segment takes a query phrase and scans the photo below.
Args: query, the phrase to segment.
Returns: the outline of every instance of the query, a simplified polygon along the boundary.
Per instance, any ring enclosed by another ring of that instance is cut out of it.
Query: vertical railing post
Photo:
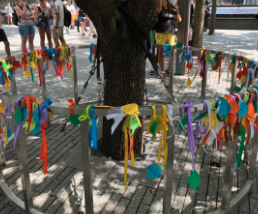
[[[222,192],[222,202],[221,209],[225,210],[226,212],[230,207],[231,195],[231,191],[233,178],[233,174],[234,166],[233,168],[235,157],[236,159],[236,151],[238,140],[237,136],[236,139],[234,141],[230,140],[228,144],[227,155],[226,165],[224,182]]]
[[[45,79],[45,75],[44,72],[43,72],[41,80],[42,86],[41,85],[42,89],[42,94],[43,100],[46,100],[47,96],[46,83]],[[44,66],[43,59],[41,56],[39,60],[40,60],[40,66],[42,71],[44,71]]]
[[[252,150],[252,154],[251,159],[249,165],[250,169],[249,167],[248,179],[253,180],[254,178],[255,171],[257,158],[258,146],[258,132],[255,131],[254,137]]]
[[[170,65],[170,87],[172,102],[175,103],[177,102],[174,96],[174,76],[175,70],[174,72],[175,66],[175,54],[176,48],[172,47],[172,49],[170,55],[170,63],[169,61]]]
[[[86,120],[82,122],[81,123],[81,136],[82,154],[83,172],[84,180],[83,185],[84,183],[84,189],[85,209],[85,213],[90,214],[94,214],[93,203],[92,177],[91,168],[91,160],[90,156],[91,156],[90,152],[89,143],[88,132],[89,126],[89,122],[90,121]]]
[[[207,69],[208,65],[208,62],[205,61],[205,68],[204,73],[202,86],[201,91],[201,95],[200,99],[203,100],[207,99],[206,98],[207,83],[207,75],[208,67]]]
[[[19,164],[19,168],[21,173],[21,177],[23,192],[23,196],[25,205],[25,209],[27,213],[31,213],[31,212],[33,209],[33,204],[31,186],[29,174],[29,169],[27,159],[27,154],[25,140],[25,135],[24,133],[25,131],[22,127],[20,131],[19,131],[17,140],[16,145],[17,155]]]
[[[234,88],[236,85],[236,77],[237,67],[238,65],[237,64],[238,56],[235,56],[235,60],[234,58],[235,62],[236,63],[232,66],[234,66],[232,72],[231,86],[230,91],[231,94],[234,93]]]
[[[72,59],[73,70],[74,82],[74,95],[75,101],[77,104],[78,100],[78,96],[79,98],[78,91],[78,82],[77,67],[76,55],[76,51],[75,49],[73,50]]]
[[[173,137],[168,138],[168,152],[167,163],[165,167],[164,180],[164,186],[163,205],[163,214],[169,214],[171,213],[172,201],[172,185],[173,173],[174,155],[174,147],[175,135],[173,134],[173,130],[171,126],[169,126],[168,135],[169,136],[173,135],[171,136]]]
[[[1,166],[5,166],[6,165],[6,161],[4,153],[3,149],[4,151],[3,145],[4,144],[0,145],[0,164]]]

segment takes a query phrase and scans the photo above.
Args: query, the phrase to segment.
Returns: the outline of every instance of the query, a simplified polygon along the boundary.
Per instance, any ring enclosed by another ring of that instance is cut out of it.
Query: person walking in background
[[[6,35],[5,32],[1,27],[2,16],[0,16],[0,42],[3,42],[5,46],[5,50],[7,57],[10,57],[11,55],[10,49],[10,45]]]
[[[62,1],[58,0],[53,0],[54,3],[53,8],[53,13],[54,17],[53,22],[53,37],[55,44],[56,47],[60,47],[60,46],[59,39],[62,44],[65,44],[64,36],[63,36],[64,18],[64,12],[63,5]]]
[[[209,25],[209,21],[210,9],[208,5],[208,1],[205,1],[205,12],[204,27],[204,31],[205,33],[208,29]]]
[[[91,38],[91,37],[96,38],[97,38],[96,30],[95,27],[92,22],[88,16],[86,16],[86,20],[90,21],[89,22],[89,33],[88,37]]]
[[[67,1],[63,1],[63,5],[65,6],[68,11],[70,11],[70,8]],[[68,27],[66,27],[66,31],[69,36],[70,34],[70,26]]]
[[[76,5],[75,4],[76,16],[76,21],[77,31],[80,32],[80,24],[78,15],[79,11],[79,7]]]
[[[12,24],[10,25],[14,24],[12,23],[12,19],[13,15],[12,17],[13,10],[10,6],[10,3],[7,3],[7,7],[6,5],[5,9],[7,20],[8,25]]]
[[[70,10],[72,17],[71,28],[69,29],[74,29],[75,19],[76,21],[76,14],[75,3],[73,0],[70,6]]]
[[[191,2],[190,15],[190,22],[193,23],[194,19],[195,5],[195,1],[193,0]]]
[[[83,10],[78,7],[77,12],[76,10],[77,14],[78,20],[79,21],[81,26],[82,36],[85,36],[86,19],[86,14]]]
[[[37,7],[35,13],[35,20],[39,19],[40,17],[44,18],[44,22],[45,21],[43,25],[38,27],[38,29],[40,37],[40,44],[42,51],[45,47],[45,35],[47,36],[49,48],[51,48],[53,47],[51,31],[51,20],[53,19],[53,15],[51,7],[48,7],[46,3],[46,0],[40,0],[40,7]]]
[[[180,22],[181,18],[178,11],[178,7],[177,5],[173,5],[167,0],[159,0],[157,10],[158,18],[158,22],[156,26],[156,33],[155,37],[157,45],[164,45],[166,44],[175,45],[175,21]],[[170,69],[164,70],[164,63],[163,48],[158,48],[158,61],[162,72],[164,76],[170,76]]]
[[[20,33],[22,42],[21,43],[21,50],[24,54],[26,48],[27,40],[29,44],[29,50],[32,51],[34,50],[34,45],[33,43],[35,34],[34,19],[34,15],[30,7],[26,4],[26,0],[20,0],[19,4],[15,7],[16,12],[18,16],[18,20],[19,32]]]

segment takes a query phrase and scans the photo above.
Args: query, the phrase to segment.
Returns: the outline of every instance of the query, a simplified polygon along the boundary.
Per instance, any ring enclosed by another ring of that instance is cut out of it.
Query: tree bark
[[[210,21],[209,35],[214,35],[215,31],[216,15],[217,4],[216,0],[212,0],[212,11]]]
[[[125,21],[123,25],[123,29],[114,59],[114,63],[108,78],[106,81],[104,92],[104,105],[113,106],[121,106],[132,103],[135,103],[142,107],[144,103],[145,69],[145,56],[144,52],[140,47],[134,35]],[[85,11],[95,25],[99,38],[99,45],[101,54],[103,58],[104,66],[107,69],[110,62],[111,55],[115,42],[117,33],[120,23],[120,14],[113,0],[76,0],[77,5]],[[150,29],[157,23],[156,12],[157,4],[158,0],[130,0],[126,6],[127,11],[134,17],[137,22],[148,36]],[[103,141],[101,150],[106,155],[116,160],[120,160],[124,159],[124,134],[122,130],[122,126],[123,122],[119,125],[113,135],[111,135],[111,127],[114,121],[108,121],[104,117],[103,128]],[[135,156],[141,155],[142,148],[142,129],[137,129],[134,135],[134,150]],[[144,39],[142,36],[141,40],[144,44]]]
[[[205,6],[205,0],[198,0],[196,1],[195,10],[194,18],[193,35],[193,47],[200,48],[202,47],[203,39],[203,30],[204,24]]]

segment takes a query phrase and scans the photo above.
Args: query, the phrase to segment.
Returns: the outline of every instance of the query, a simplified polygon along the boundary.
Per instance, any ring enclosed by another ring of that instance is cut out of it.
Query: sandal
[[[170,77],[170,73],[172,73],[168,71],[168,69],[164,72],[166,72],[167,77]]]
[[[167,73],[163,71],[162,70],[162,75],[165,79],[167,77]]]

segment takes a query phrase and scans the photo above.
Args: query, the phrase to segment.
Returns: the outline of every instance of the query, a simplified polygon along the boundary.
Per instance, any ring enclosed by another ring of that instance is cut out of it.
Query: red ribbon
[[[44,174],[47,174],[48,170],[47,154],[47,143],[45,130],[45,126],[43,125],[41,125],[42,135],[43,138],[42,141],[40,155],[40,160],[41,162],[44,158]]]

